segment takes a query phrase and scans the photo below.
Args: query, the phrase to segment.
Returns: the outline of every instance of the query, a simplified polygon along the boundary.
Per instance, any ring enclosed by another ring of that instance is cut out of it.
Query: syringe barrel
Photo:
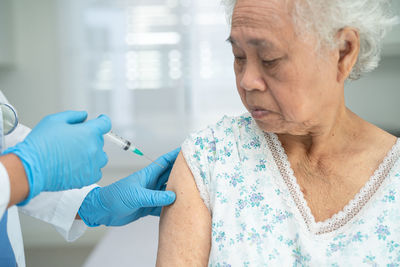
[[[105,134],[105,136],[108,140],[117,145],[124,150],[129,150],[136,154],[140,156],[144,156],[145,157],[156,164],[163,168],[165,167],[154,161],[146,156],[137,148],[129,141],[115,134],[111,131],[109,133]]]
[[[111,131],[104,136],[108,138],[108,140],[117,145],[124,150],[128,150],[130,148],[131,144],[128,140],[126,140],[123,138],[115,134]]]

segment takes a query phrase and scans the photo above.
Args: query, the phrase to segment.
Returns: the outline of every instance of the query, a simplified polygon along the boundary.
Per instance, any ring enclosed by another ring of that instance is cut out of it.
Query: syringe
[[[142,156],[154,163],[158,165],[163,168],[165,168],[165,167],[153,160],[145,155],[135,146],[129,141],[117,135],[111,131],[105,135],[106,138],[113,143],[117,145],[121,148],[126,151],[131,151],[136,154],[140,156]]]

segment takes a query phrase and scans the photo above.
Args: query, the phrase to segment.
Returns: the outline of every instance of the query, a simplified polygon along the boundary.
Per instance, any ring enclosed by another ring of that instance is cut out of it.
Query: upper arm
[[[207,266],[211,244],[211,216],[201,197],[197,188],[192,174],[181,152],[178,157],[172,170],[167,187],[167,189],[176,192],[176,201],[170,206],[163,208],[160,221],[160,225],[159,242],[157,260],[157,266]]]

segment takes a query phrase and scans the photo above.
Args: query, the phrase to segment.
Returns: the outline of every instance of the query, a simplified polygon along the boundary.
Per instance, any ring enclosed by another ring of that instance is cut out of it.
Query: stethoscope
[[[3,136],[7,135],[11,133],[15,130],[18,125],[18,116],[16,111],[14,107],[9,104],[1,103],[0,104],[0,108],[2,113],[3,123]]]

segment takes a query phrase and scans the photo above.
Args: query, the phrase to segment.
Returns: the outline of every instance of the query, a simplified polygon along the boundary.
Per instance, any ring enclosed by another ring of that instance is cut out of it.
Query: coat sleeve
[[[3,215],[7,208],[10,198],[10,186],[8,174],[4,166],[0,163],[0,221],[3,216]]]
[[[55,228],[67,241],[72,242],[79,238],[85,231],[87,227],[82,220],[75,220],[76,216],[81,205],[86,196],[97,185],[90,185],[92,186],[85,187],[81,189],[77,189],[59,192],[43,192],[33,199],[25,206],[19,207],[19,210],[24,213],[38,219],[53,225]]]

